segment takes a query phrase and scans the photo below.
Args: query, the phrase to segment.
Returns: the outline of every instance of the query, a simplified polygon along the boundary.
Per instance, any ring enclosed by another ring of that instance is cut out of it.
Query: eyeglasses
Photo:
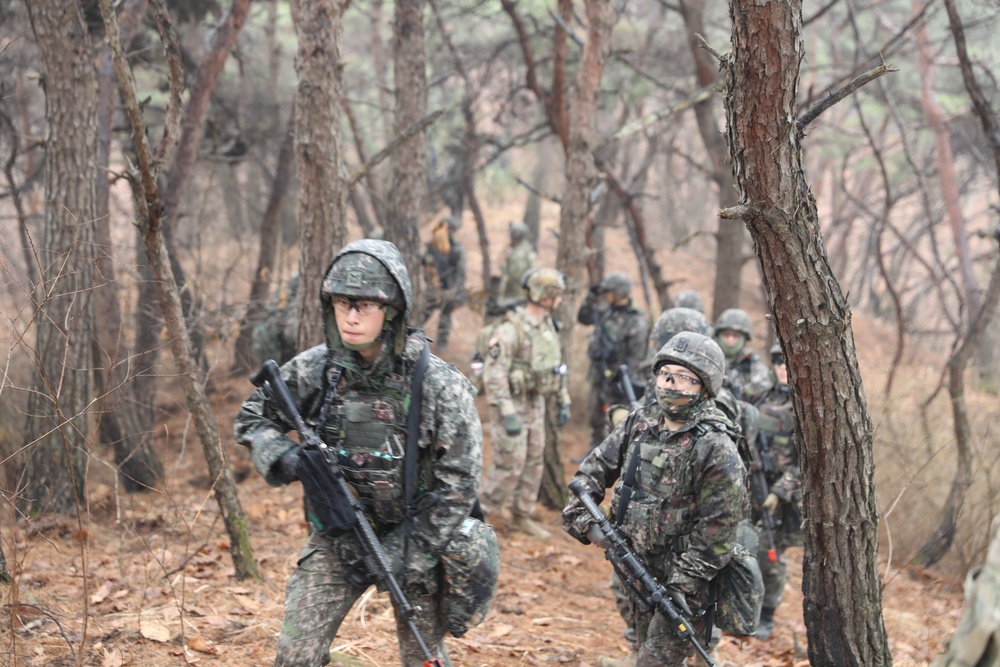
[[[670,372],[665,370],[660,370],[657,374],[660,378],[664,378],[668,382],[679,384],[686,383],[695,386],[701,385],[701,380],[695,377],[684,374]]]
[[[378,311],[385,309],[385,304],[376,301],[368,300],[356,300],[341,296],[337,296],[333,298],[333,305],[336,312],[342,315],[347,315],[352,309],[357,310],[360,315],[367,316],[373,314]]]
[[[784,356],[774,355],[771,360],[773,366],[780,365],[785,365],[786,361]]]

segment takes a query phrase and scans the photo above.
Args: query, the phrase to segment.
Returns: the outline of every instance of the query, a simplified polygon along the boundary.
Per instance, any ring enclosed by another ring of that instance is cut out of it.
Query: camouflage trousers
[[[776,555],[776,559],[773,563],[768,556],[770,547],[766,533],[762,525],[759,525],[758,530],[759,547],[757,553],[757,558],[765,588],[763,607],[777,610],[783,599],[786,580],[787,561],[784,552],[787,545],[785,532],[778,526],[773,532],[773,538]]]
[[[348,563],[354,558],[346,554],[354,550],[341,548],[335,541],[313,534],[301,552],[296,569],[286,584],[284,618],[278,641],[275,667],[320,667],[330,662],[329,649],[340,627],[354,603],[367,590],[350,585],[345,579]],[[429,648],[447,667],[451,666],[443,639],[446,630],[440,621],[440,603],[435,576],[425,581],[410,583],[404,592],[410,604],[421,609],[413,618],[418,630]],[[421,667],[424,658],[399,609],[394,605],[397,638],[399,642],[401,662],[405,667]],[[341,540],[354,540],[353,536],[346,536]]]
[[[423,304],[417,320],[422,326],[431,317],[434,311],[440,310],[436,335],[434,339],[435,351],[440,352],[446,349],[450,335],[452,324],[452,314],[457,306],[451,293],[447,291],[431,290],[424,294]]]
[[[536,502],[544,468],[545,426],[545,397],[536,393],[521,399],[514,398],[515,411],[522,420],[522,431],[517,435],[508,435],[503,427],[499,407],[490,406],[490,429],[492,445],[492,462],[484,477],[480,497],[486,511],[495,512],[509,506],[515,515],[530,515]]]
[[[607,437],[609,430],[604,406],[609,405],[608,401],[610,397],[605,390],[603,380],[597,377],[596,381],[592,379],[588,396],[588,403],[589,423],[591,432],[590,451],[595,448]]]
[[[675,633],[673,624],[657,610],[650,612],[643,612],[635,602],[630,600],[632,607],[632,617],[639,646],[636,667],[684,667],[688,656],[695,656],[695,650],[689,641],[680,639]],[[704,617],[694,620],[688,619],[697,639],[707,650],[711,650],[711,646],[705,642],[705,622]],[[718,641],[718,637],[713,633],[712,642]]]

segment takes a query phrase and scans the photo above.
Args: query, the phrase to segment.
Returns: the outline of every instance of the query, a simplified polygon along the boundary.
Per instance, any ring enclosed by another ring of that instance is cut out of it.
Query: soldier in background
[[[431,239],[428,243],[422,259],[424,278],[424,292],[422,296],[422,306],[416,320],[421,326],[430,318],[434,311],[440,310],[437,334],[435,341],[435,351],[439,354],[446,350],[451,330],[451,315],[456,308],[464,305],[467,296],[466,287],[466,251],[455,235],[461,221],[458,217],[452,216],[438,221],[432,229]]]
[[[498,303],[523,298],[521,282],[526,272],[535,267],[537,260],[537,254],[529,238],[527,225],[515,222],[509,224],[510,248],[501,272],[497,298]]]
[[[606,408],[611,405],[627,403],[627,399],[610,379],[619,365],[626,364],[630,375],[637,384],[641,375],[640,367],[646,355],[649,326],[645,313],[634,306],[631,297],[632,280],[623,272],[612,272],[590,289],[577,314],[577,323],[594,326],[587,352],[591,362],[589,376],[590,388],[588,408],[590,417],[591,435],[590,450],[598,446],[607,435]]]
[[[765,592],[759,625],[755,637],[767,641],[773,632],[775,611],[782,601],[786,576],[785,548],[794,544],[800,532],[801,474],[794,442],[795,419],[785,355],[777,342],[770,351],[774,383],[768,391],[758,398],[756,405],[759,411],[757,444],[768,489],[767,495],[760,507],[753,507],[753,518],[759,527],[758,561],[765,586]],[[770,515],[774,526],[771,531],[775,560],[770,560],[769,543],[762,524],[764,511]]]
[[[704,303],[702,297],[694,290],[690,289],[686,289],[678,292],[672,299],[672,307],[677,308],[689,308],[697,311],[703,314],[705,313]]]
[[[544,465],[546,397],[555,394],[559,396],[557,422],[560,427],[569,419],[570,399],[565,383],[565,367],[562,362],[559,338],[552,314],[561,302],[566,283],[560,271],[550,268],[539,268],[530,272],[523,281],[527,304],[505,314],[502,322],[497,325],[488,342],[483,374],[483,383],[489,408],[493,452],[491,465],[484,478],[480,500],[484,512],[489,516],[510,508],[513,528],[538,539],[548,539],[552,534],[530,518],[537,499]]]
[[[772,383],[770,371],[757,354],[747,349],[747,344],[753,337],[752,323],[749,314],[739,309],[731,308],[721,312],[714,325],[714,338],[725,354],[727,365],[727,386],[738,400],[753,403],[771,387]]]
[[[276,299],[266,306],[260,321],[254,328],[252,334],[252,351],[255,365],[259,366],[269,359],[274,359],[280,366],[297,354],[298,316],[297,291],[299,283],[299,276],[297,272],[290,276],[286,287],[280,291]]]

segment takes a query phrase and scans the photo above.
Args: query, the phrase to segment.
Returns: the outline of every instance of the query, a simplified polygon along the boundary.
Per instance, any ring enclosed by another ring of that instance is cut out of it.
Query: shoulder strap
[[[635,487],[640,457],[641,446],[645,441],[648,436],[650,429],[646,428],[635,443],[629,461],[627,469],[623,480],[621,492],[615,518],[615,523],[616,527],[620,527],[625,517],[625,513]],[[627,432],[631,430],[627,428]]]

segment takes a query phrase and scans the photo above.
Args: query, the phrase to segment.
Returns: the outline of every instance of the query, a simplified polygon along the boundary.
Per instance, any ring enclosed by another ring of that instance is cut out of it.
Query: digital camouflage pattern
[[[577,315],[577,323],[593,327],[588,348],[588,355],[591,361],[588,377],[590,388],[588,400],[591,434],[591,448],[596,447],[607,434],[606,421],[604,415],[606,406],[628,403],[627,399],[610,379],[610,375],[622,364],[627,365],[630,377],[636,379],[644,377],[642,366],[646,353],[649,334],[649,323],[645,313],[634,306],[631,301],[622,306],[609,306],[597,292],[590,291],[581,305]]]
[[[506,314],[488,342],[483,374],[483,383],[490,414],[490,425],[493,448],[492,463],[483,482],[482,501],[486,511],[495,512],[509,505],[515,515],[529,516],[534,507],[542,477],[544,461],[546,397],[557,394],[561,404],[570,405],[569,394],[559,370],[562,364],[559,340],[554,320],[548,315],[538,322],[521,307]],[[516,414],[522,425],[520,433],[510,436],[503,427],[503,417]]]
[[[305,419],[338,455],[347,479],[362,503],[410,603],[423,607],[415,620],[427,643],[447,662],[443,641],[443,597],[438,588],[441,570],[440,556],[468,515],[476,498],[482,467],[482,434],[471,386],[457,369],[432,355],[423,382],[420,418],[418,496],[433,494],[438,498],[412,520],[407,563],[403,563],[403,507],[402,460],[405,450],[405,419],[411,375],[425,341],[421,333],[406,334],[405,315],[412,307],[410,284],[400,252],[389,242],[365,239],[343,247],[327,271],[320,293],[327,341],[296,356],[280,370]],[[362,549],[353,534],[334,539],[313,535],[300,554],[299,565],[286,586],[285,619],[279,639],[276,665],[320,666],[342,621],[362,591],[346,580],[347,567],[361,557]],[[362,366],[359,356],[342,345],[331,305],[333,296],[357,289],[380,289],[388,303],[397,298],[404,307],[388,328],[385,343],[370,368]],[[250,449],[253,464],[271,486],[280,485],[283,480],[276,464],[285,452],[298,445],[285,434],[295,428],[258,389],[243,403],[234,426],[236,441]],[[341,258],[362,274],[389,272],[400,291],[397,296],[386,286],[355,285],[356,280],[335,270]],[[396,615],[403,664],[419,666],[423,659],[404,623]],[[338,364],[344,371],[324,424],[316,424],[327,390],[327,368]]]
[[[671,305],[675,308],[689,308],[695,310],[704,314],[705,310],[703,299],[697,291],[690,289],[680,290],[673,298]]]
[[[500,567],[500,556],[498,540],[492,526],[472,517],[467,517],[453,536],[441,557],[443,567],[444,605],[443,615],[446,627],[453,636],[461,638],[470,627],[478,626],[486,617],[495,594]]]
[[[639,409],[618,425],[604,441],[584,459],[575,477],[591,489],[595,502],[602,502],[606,489],[614,487],[610,516],[616,517],[622,478],[634,447],[640,447],[639,475],[621,527],[633,548],[661,584],[681,589],[694,610],[707,602],[709,583],[729,562],[736,545],[737,524],[747,514],[746,473],[734,443],[735,426],[708,400],[704,409],[673,433],[663,423],[663,412],[656,403]],[[638,665],[682,665],[684,656],[693,653],[688,643],[677,638],[659,613],[643,613],[633,604],[633,616],[640,646]],[[582,543],[589,543],[586,534],[592,519],[575,496],[563,511],[563,528]]]
[[[726,385],[738,399],[750,403],[756,403],[771,387],[773,382],[770,370],[757,354],[744,348],[734,363],[727,363]]]
[[[801,474],[794,442],[795,426],[795,415],[789,385],[776,384],[757,400],[760,415],[758,425],[763,441],[767,443],[773,470],[765,475],[771,493],[775,493],[781,501],[773,516],[775,524],[773,539],[777,556],[776,562],[771,562],[768,556],[766,538],[763,534],[763,526],[760,522],[759,510],[755,510],[755,518],[758,522],[761,546],[758,559],[765,586],[764,606],[775,610],[782,602],[786,578],[787,560],[784,554],[786,547],[795,545],[800,538]]]
[[[415,321],[423,326],[435,311],[440,311],[437,332],[435,340],[436,350],[440,352],[446,348],[450,337],[452,315],[455,309],[465,304],[467,297],[466,283],[467,261],[464,247],[454,234],[454,229],[445,221],[444,229],[448,230],[446,244],[428,243],[422,259],[424,270],[424,288],[421,307]]]
[[[536,266],[537,254],[528,237],[522,237],[519,241],[513,243],[507,256],[501,272],[498,297],[498,301],[512,300],[524,297],[521,281],[525,273]]]

